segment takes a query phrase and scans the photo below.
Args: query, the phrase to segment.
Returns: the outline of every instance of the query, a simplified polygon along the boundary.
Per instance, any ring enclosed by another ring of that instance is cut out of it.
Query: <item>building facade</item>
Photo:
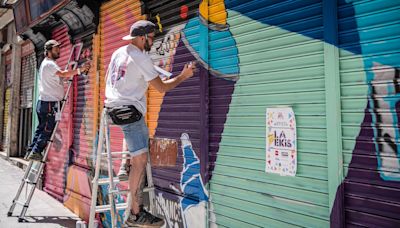
[[[112,52],[128,43],[120,38],[128,33],[131,24],[140,19],[149,19],[160,27],[150,54],[155,64],[176,75],[188,61],[197,61],[198,70],[195,76],[168,93],[162,94],[150,87],[147,94],[148,110],[146,117],[151,139],[151,152],[161,151],[178,155],[174,166],[152,168],[156,187],[156,211],[165,218],[168,227],[400,227],[400,154],[398,115],[398,82],[400,62],[400,2],[380,0],[241,1],[203,0],[192,1],[152,0],[111,0],[107,1],[58,1],[49,7],[39,6],[45,16],[29,19],[26,25],[17,23],[17,33],[33,42],[36,55],[26,54],[22,58],[22,72],[29,67],[25,56],[33,56],[40,63],[42,47],[46,39],[52,38],[61,42],[61,57],[57,63],[62,67],[66,66],[71,55],[79,63],[91,58],[93,66],[87,77],[75,77],[72,90],[51,150],[45,172],[44,189],[85,220],[89,217],[92,173],[99,119],[104,100],[105,74]],[[297,172],[295,177],[266,173],[266,108],[291,107],[296,117],[297,149]],[[112,150],[124,150],[122,132],[116,127],[111,127]],[[99,191],[98,202],[107,204],[107,187]],[[98,217],[105,227],[109,224],[110,216],[106,214]],[[3,101],[3,111],[7,106],[7,93],[5,88]],[[31,11],[36,8],[27,0],[23,2]],[[77,54],[74,46],[82,44],[83,50]],[[7,72],[7,57],[5,57],[3,71]],[[22,79],[21,88],[28,88]],[[119,197],[118,201],[125,201],[126,197]],[[35,94],[31,100],[34,109]],[[117,162],[115,172],[120,168]]]

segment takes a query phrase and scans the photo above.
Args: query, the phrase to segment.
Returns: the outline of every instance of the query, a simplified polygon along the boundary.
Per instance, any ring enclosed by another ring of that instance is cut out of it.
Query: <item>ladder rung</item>
[[[122,157],[112,157],[111,160],[113,161],[125,159]],[[103,162],[105,161],[103,160],[108,160],[109,159],[107,155],[104,156],[106,157],[102,157]]]
[[[27,178],[28,179],[24,179],[25,183],[30,184],[35,184],[37,183],[33,182]]]
[[[101,178],[98,180],[98,184],[101,185],[108,184],[110,183],[109,178]],[[124,181],[128,181],[126,180],[121,180],[117,177],[114,177],[113,180],[114,183],[118,183]]]
[[[110,211],[110,207],[111,208],[109,204],[108,205],[104,205],[96,206],[96,213],[100,213],[108,211]],[[127,203],[119,203],[115,205],[117,210],[122,210],[127,208]]]
[[[39,170],[32,168],[31,167],[30,172],[35,171],[33,172],[38,172]]]
[[[16,200],[15,203],[22,206],[26,206],[25,205],[26,202],[21,202],[23,201]]]
[[[127,194],[131,191],[127,190],[111,190],[113,191],[109,191],[108,194]]]
[[[120,151],[116,152],[111,152],[112,157],[114,155],[130,155],[130,152],[128,151]],[[109,154],[107,153],[102,153],[103,156],[107,156]]]
[[[153,187],[145,187],[143,190],[143,192],[149,192],[155,190],[155,188]]]

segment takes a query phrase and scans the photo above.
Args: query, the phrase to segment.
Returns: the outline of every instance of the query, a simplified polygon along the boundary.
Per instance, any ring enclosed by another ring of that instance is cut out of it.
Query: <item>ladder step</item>
[[[98,180],[98,184],[101,185],[108,184],[110,183],[109,178],[101,178]],[[126,180],[121,180],[117,177],[114,177],[113,180],[114,184],[117,183],[125,181],[128,181]]]
[[[130,193],[129,189],[125,190],[112,190],[107,193],[109,194],[128,194]],[[143,192],[149,192],[155,190],[155,188],[153,187],[145,187],[143,190]]]
[[[16,200],[15,203],[19,205],[24,206],[26,202],[21,202],[23,201]]]
[[[110,194],[127,194],[131,191],[127,190],[111,190],[107,193]]]
[[[32,180],[26,179],[24,179],[25,183],[34,185],[35,184],[37,183],[30,181]]]
[[[108,211],[110,211],[111,207],[109,204],[108,205],[104,205],[96,206],[96,213],[100,213]],[[119,210],[123,210],[127,208],[128,204],[126,203],[120,203],[116,204],[116,209]]]
[[[155,189],[155,187],[145,187],[143,190],[143,192],[148,192],[156,190]]]
[[[127,158],[119,157],[112,157],[111,160],[113,161],[126,159]],[[103,160],[107,160],[110,158],[106,157],[102,157],[103,161],[101,162],[106,162]]]
[[[128,151],[118,151],[114,152],[111,152],[112,157],[114,155],[130,155],[130,152]],[[102,153],[103,156],[107,156],[109,154],[107,153]]]

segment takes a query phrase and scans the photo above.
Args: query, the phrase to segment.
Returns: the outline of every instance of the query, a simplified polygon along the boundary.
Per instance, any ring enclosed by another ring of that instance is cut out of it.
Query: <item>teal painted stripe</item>
[[[241,200],[247,201],[250,203],[260,204],[265,206],[303,215],[325,220],[329,215],[329,208],[327,207],[314,205],[296,200],[292,200],[285,197],[280,197],[272,195],[262,193],[245,189],[235,188],[232,189],[228,186],[214,184],[213,187],[214,193],[223,196],[235,198]],[[226,192],[229,188],[229,193]]]
[[[323,2],[324,41],[324,55],[326,83],[325,89],[326,91],[326,103],[327,133],[328,173],[329,203],[329,209],[332,211],[336,196],[338,187],[341,183],[343,179],[343,164],[341,138],[341,108],[340,97],[341,93],[340,88],[339,63],[339,52],[337,47],[338,45],[338,29],[337,0],[332,0]],[[331,224],[339,225],[340,221],[331,221]],[[341,205],[343,199],[337,200]],[[337,216],[335,213],[333,216]]]
[[[260,160],[241,158],[230,157],[220,156],[215,164],[228,167],[236,167],[250,170],[261,171],[265,171],[265,160]],[[297,173],[296,175],[300,177],[304,177],[321,180],[328,180],[328,173],[327,168],[307,165],[298,164],[297,169]]]
[[[264,142],[260,146],[264,145],[265,146],[265,137],[263,136],[265,133],[265,128],[261,127],[240,127],[228,126],[230,127],[223,131],[223,136],[240,137],[257,140],[257,138],[261,138]],[[297,128],[298,140],[300,140],[326,141],[327,139],[326,131],[325,129],[303,128]],[[254,146],[260,145],[261,144],[255,144]]]
[[[250,203],[247,201],[238,199],[228,196],[223,196],[216,193],[213,197],[214,204],[225,205],[229,205],[233,208],[239,208],[235,210],[238,212],[236,219],[240,220],[241,218],[239,215],[242,211],[254,214],[261,217],[255,220],[250,220],[255,224],[261,224],[264,228],[264,226],[268,226],[268,222],[264,220],[269,218],[278,221],[286,223],[283,227],[287,227],[290,225],[295,225],[303,227],[328,227],[329,223],[328,221],[298,214],[283,210],[266,206],[260,204]],[[245,221],[250,221],[247,217]]]
[[[240,158],[257,159],[259,159],[265,161],[265,151],[262,149],[247,148],[245,153],[243,153],[243,148],[237,148],[233,147],[226,153],[219,153],[218,156],[224,156]],[[298,164],[304,165],[308,165],[320,167],[327,167],[327,157],[326,155],[318,154],[306,151],[298,150]]]
[[[297,105],[293,106],[293,109],[296,114],[296,116],[302,117],[311,116],[325,117],[325,105],[323,104],[303,104],[301,105]],[[246,105],[245,104],[242,106],[230,106],[230,111],[232,112],[228,113],[229,118],[230,117],[247,116],[257,116],[261,113],[265,112],[265,106],[260,106],[262,105],[257,106],[253,105],[254,106]],[[209,97],[213,98],[212,96]],[[209,110],[212,111],[214,110]]]
[[[265,123],[265,116],[258,116],[252,115],[254,116],[248,116],[244,114],[240,114],[240,115],[233,116],[229,116],[230,120],[231,120],[229,124],[232,126],[239,127],[259,127],[264,125]],[[296,123],[297,127],[302,128],[312,128],[321,129],[325,128],[326,118],[325,116],[301,116],[301,117]],[[213,118],[218,118],[216,117],[210,117]]]
[[[258,138],[246,138],[235,136],[224,136],[225,141],[220,144],[222,146],[227,146],[243,148],[257,148],[266,150],[265,149],[265,138],[260,137]],[[307,151],[318,154],[326,154],[326,148],[327,144],[326,141],[316,141],[308,140],[300,138],[299,140],[298,138],[298,150],[302,150]]]
[[[222,204],[216,203],[215,206],[216,209],[213,211],[217,216],[217,223],[219,227],[221,223],[224,226],[232,228],[257,227],[266,227],[266,226],[274,228],[280,228],[285,227],[292,228],[297,227],[292,225],[275,220],[249,212],[242,210],[240,210],[226,206],[227,204]],[[245,220],[246,222],[240,221]]]
[[[251,182],[255,184],[239,186],[239,188],[246,189],[253,191],[258,191],[276,195],[277,196],[286,197],[292,199],[296,199],[313,204],[323,206],[327,206],[328,201],[327,194],[328,191],[327,186],[327,181],[325,180],[312,179],[301,177],[282,179],[281,176],[274,174],[265,174],[265,171],[255,170],[247,170],[243,168],[221,165],[222,170],[216,170],[213,175],[218,180],[222,181],[221,183],[217,182],[212,182],[215,183],[227,185],[235,187],[235,183]],[[242,174],[239,177],[238,174]]]

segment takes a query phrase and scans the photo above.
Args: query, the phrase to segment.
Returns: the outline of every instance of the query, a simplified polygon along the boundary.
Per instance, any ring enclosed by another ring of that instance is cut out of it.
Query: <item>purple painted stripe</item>
[[[395,228],[400,227],[400,220],[396,219],[386,218],[388,217],[378,216],[374,215],[360,212],[351,210],[346,210],[345,215],[346,219],[346,223],[358,226],[358,227],[362,227],[379,228],[387,227],[388,228]]]
[[[399,219],[400,213],[400,204],[375,200],[374,198],[365,198],[358,195],[347,194],[345,197],[345,201],[346,209],[354,210],[357,211],[376,215],[390,218],[395,219]]]

